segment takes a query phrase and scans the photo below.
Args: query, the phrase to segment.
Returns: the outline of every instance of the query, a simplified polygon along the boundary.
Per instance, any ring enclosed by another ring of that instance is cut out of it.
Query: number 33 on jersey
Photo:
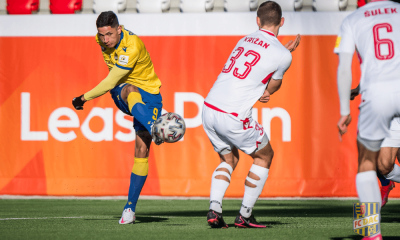
[[[243,38],[238,42],[213,87],[205,100],[205,102],[218,108],[228,113],[235,113],[240,119],[244,119],[250,116],[252,107],[263,94],[270,79],[281,80],[286,71],[290,66],[292,59],[292,55],[278,40],[272,32],[261,29]]]

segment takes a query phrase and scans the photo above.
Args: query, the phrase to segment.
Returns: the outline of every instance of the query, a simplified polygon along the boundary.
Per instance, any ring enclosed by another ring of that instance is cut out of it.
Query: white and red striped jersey
[[[258,99],[262,96],[271,77],[276,80],[282,79],[285,72],[290,66],[292,59],[291,53],[281,44],[273,33],[267,30],[261,29],[241,39],[236,46],[205,100],[205,105],[214,109],[232,114],[242,119],[247,118],[251,116],[252,108]]]
[[[367,89],[371,83],[394,81],[400,81],[400,4],[391,1],[383,0],[372,0],[371,2],[358,9],[344,19],[337,41],[335,49],[335,53],[353,53],[357,47],[361,64],[362,75],[360,82],[360,93]]]

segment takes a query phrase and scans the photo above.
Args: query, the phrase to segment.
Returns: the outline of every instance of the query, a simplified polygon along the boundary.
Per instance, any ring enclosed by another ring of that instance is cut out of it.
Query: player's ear
[[[256,21],[259,28],[262,28],[260,18],[258,17],[256,17]]]
[[[281,19],[280,27],[282,27],[284,25],[285,19],[283,16]]]
[[[118,35],[119,34],[121,34],[122,30],[122,28],[120,24],[117,28]]]

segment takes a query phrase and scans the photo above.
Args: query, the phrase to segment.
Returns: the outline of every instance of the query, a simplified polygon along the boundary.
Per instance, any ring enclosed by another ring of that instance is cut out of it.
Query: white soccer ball
[[[169,143],[173,143],[178,141],[183,137],[185,133],[186,127],[185,123],[182,117],[175,113],[166,113],[161,116],[157,120],[155,123],[154,129],[154,133],[165,142]]]

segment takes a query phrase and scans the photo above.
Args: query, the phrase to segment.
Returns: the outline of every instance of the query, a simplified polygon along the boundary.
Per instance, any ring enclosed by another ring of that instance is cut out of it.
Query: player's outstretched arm
[[[291,52],[295,51],[298,46],[299,46],[301,39],[301,38],[300,34],[298,34],[293,42],[293,40],[291,40],[283,46]]]
[[[103,80],[94,88],[88,92],[83,95],[80,96],[73,99],[72,103],[76,110],[83,110],[83,106],[85,102],[91,100],[104,94],[115,87],[119,80],[127,74],[131,70],[120,69],[122,68],[117,67],[113,67],[113,68],[109,73],[107,77]]]

